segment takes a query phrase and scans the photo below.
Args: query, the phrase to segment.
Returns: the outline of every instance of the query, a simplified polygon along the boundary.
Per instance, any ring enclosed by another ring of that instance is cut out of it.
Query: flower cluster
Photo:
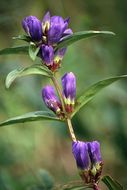
[[[77,141],[72,143],[72,151],[76,161],[77,165],[77,166],[79,169],[79,173],[81,177],[85,183],[97,183],[100,177],[102,170],[102,160],[100,150],[100,143],[97,141],[89,142],[85,142]]]
[[[62,77],[61,81],[62,79],[63,95],[65,106],[66,112],[68,113],[72,113],[74,108],[76,92],[76,79],[75,75],[71,72],[69,73],[67,73]],[[51,109],[56,115],[61,117],[63,114],[63,109],[61,103],[59,99],[55,93],[55,91],[53,87],[48,85],[42,89],[42,97],[45,103],[49,109]]]
[[[66,48],[62,48],[57,51],[55,51],[55,48],[60,41],[62,41],[65,36],[70,35],[73,33],[71,29],[69,28],[68,27],[69,22],[69,18],[63,19],[62,17],[58,16],[50,16],[50,14],[51,13],[47,12],[44,17],[42,21],[41,21],[37,18],[34,16],[29,16],[23,19],[22,24],[23,27],[28,36],[30,37],[32,42],[34,42],[37,47],[40,47],[39,55],[41,58],[43,62],[50,70],[55,71],[60,67],[61,63],[61,62],[66,51]]]

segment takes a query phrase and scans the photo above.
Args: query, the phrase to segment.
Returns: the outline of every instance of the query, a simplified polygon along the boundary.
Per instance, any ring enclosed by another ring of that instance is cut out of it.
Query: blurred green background
[[[63,61],[63,66],[60,71],[60,76],[67,72],[71,71],[75,73],[77,77],[77,96],[83,92],[88,86],[98,81],[107,77],[123,74],[127,74],[127,26],[126,22],[127,14],[127,0],[91,0],[93,1],[85,0],[41,0],[35,1],[27,0],[0,0],[0,49],[16,45],[21,45],[23,42],[12,40],[12,37],[24,33],[20,23],[24,17],[30,15],[34,15],[41,19],[48,9],[52,15],[60,15],[65,18],[70,16],[70,26],[74,31],[89,30],[109,30],[115,32],[117,36],[102,36],[80,41],[70,46]],[[71,142],[69,138],[67,129],[65,125],[57,122],[42,122],[33,122],[0,128],[0,190],[18,190],[22,189],[33,190],[42,189],[42,181],[44,170],[48,170],[56,184],[68,182],[70,180],[80,180],[78,175],[74,159],[71,152]],[[73,120],[74,127],[76,134],[80,140],[100,140],[101,146],[104,163],[104,167],[103,174],[110,174],[127,188],[127,96],[127,80],[122,80],[111,85],[96,96],[96,98],[78,113]],[[27,66],[33,64],[32,60],[28,56],[20,55],[0,56],[0,122],[8,118],[38,110],[47,110],[41,99],[41,90],[42,86],[49,83],[48,78],[37,76],[26,77],[16,80],[8,91],[4,84],[6,76],[11,70],[18,68],[22,66]]]

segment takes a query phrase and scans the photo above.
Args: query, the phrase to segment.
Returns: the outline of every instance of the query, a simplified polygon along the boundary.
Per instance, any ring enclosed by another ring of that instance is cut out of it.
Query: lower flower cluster
[[[85,142],[77,141],[72,143],[72,151],[76,161],[78,169],[79,169],[79,174],[85,183],[90,183],[94,184],[98,183],[99,180],[102,172],[102,165],[103,165],[101,156],[100,147],[100,143],[97,141],[89,142]]]

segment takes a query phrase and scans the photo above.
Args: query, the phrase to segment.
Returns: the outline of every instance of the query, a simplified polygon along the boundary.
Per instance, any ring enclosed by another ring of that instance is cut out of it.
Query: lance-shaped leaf
[[[103,183],[107,186],[109,190],[124,190],[124,189],[117,181],[113,179],[109,176],[104,176],[102,179]]]
[[[86,185],[88,184],[85,185],[82,181],[74,181],[72,182],[71,182],[67,184],[63,185],[59,185],[59,186],[53,188],[53,190],[85,190],[83,189],[88,190],[93,189],[93,185],[91,184]]]
[[[34,61],[35,60],[38,53],[40,49],[41,48],[37,47],[36,46],[32,41],[29,46],[29,54],[30,58]]]
[[[5,83],[6,88],[9,88],[13,81],[17,78],[24,76],[35,74],[44,75],[42,76],[50,77],[52,76],[52,72],[45,67],[45,66],[37,64],[35,64],[29,67],[25,68],[16,69],[12,71],[7,75]]]
[[[26,35],[21,35],[11,38],[14,40],[22,40],[28,42],[32,41],[31,37]]]
[[[29,46],[20,46],[16,47],[13,47],[7,48],[0,50],[0,55],[4,55],[13,54],[28,54],[28,52]]]
[[[4,126],[9,125],[20,123],[30,122],[33,121],[48,120],[60,121],[60,119],[54,116],[54,114],[44,111],[35,111],[37,112],[33,112],[27,113],[23,115],[12,118],[11,118],[0,123],[0,127]]]
[[[68,46],[75,42],[80,40],[83,39],[95,36],[105,34],[114,35],[116,34],[110,31],[79,31],[81,32],[77,32],[71,35],[69,35],[63,38],[62,41],[59,42],[56,48],[56,50],[60,49],[60,48]]]
[[[127,78],[127,75],[122,75],[120,76],[112,77],[98,82],[89,87],[86,91],[85,89],[85,92],[77,99],[75,107],[75,110],[72,115],[72,116],[76,115],[74,114],[79,111],[79,109],[85,105],[93,99],[95,95],[103,89],[111,84],[116,81],[120,79]]]

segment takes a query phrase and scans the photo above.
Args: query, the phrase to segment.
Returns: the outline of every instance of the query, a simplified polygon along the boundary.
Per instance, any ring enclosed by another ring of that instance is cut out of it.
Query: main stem
[[[70,136],[72,140],[72,141],[76,141],[76,139],[73,128],[70,117],[68,115],[66,112],[65,105],[62,92],[61,88],[55,76],[55,73],[52,78],[53,83],[56,89],[60,99],[62,106],[63,111],[65,115],[67,124],[68,126]]]
[[[60,99],[62,106],[64,114],[65,112],[66,114],[65,106],[63,98],[62,91],[57,80],[55,76],[55,73],[52,78],[53,83],[56,89]]]
[[[66,119],[69,131],[70,135],[71,138],[74,143],[76,141],[76,139],[73,128],[71,121],[71,119],[69,117]]]

